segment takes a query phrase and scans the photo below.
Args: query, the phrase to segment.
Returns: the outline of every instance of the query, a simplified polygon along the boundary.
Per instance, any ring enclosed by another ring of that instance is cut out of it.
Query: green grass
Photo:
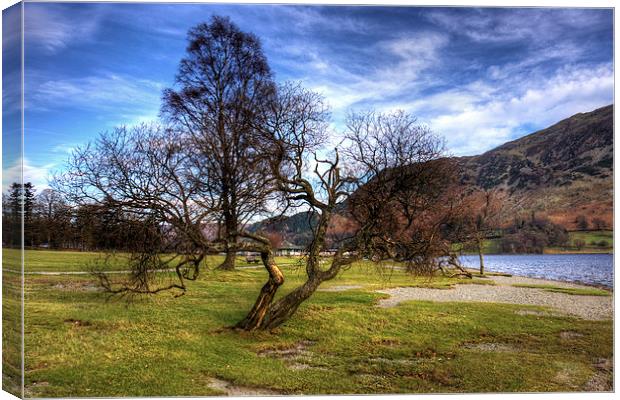
[[[545,249],[545,253],[609,253],[613,251],[613,231],[603,230],[599,231],[575,231],[569,232],[569,237],[568,246],[562,247],[550,247]],[[575,245],[577,240],[581,240],[586,245],[579,248]],[[602,241],[607,242],[607,246],[602,247],[598,245]]]
[[[564,253],[610,253],[613,249],[613,231],[605,230],[599,231],[575,231],[569,232],[569,236],[568,245],[563,247],[548,247],[544,249],[545,253],[553,254]],[[485,239],[483,243],[483,254],[501,254],[501,238],[494,239]],[[467,249],[462,253],[472,255],[477,254],[477,250]],[[581,248],[577,248],[575,244],[576,240],[581,240],[586,244]],[[459,243],[453,245],[453,251],[460,251],[462,247]],[[606,241],[609,246],[602,247],[597,245],[602,241]]]
[[[545,284],[513,284],[512,286],[516,287],[533,288],[542,289],[546,291],[552,292],[563,293],[572,295],[593,296],[609,296],[612,294],[608,291],[603,289],[593,288],[570,288],[551,285]]]
[[[3,274],[2,279],[2,361],[3,365],[2,378],[2,389],[20,397],[22,396],[21,389],[22,372],[21,367],[21,286],[22,283],[20,275],[10,274]],[[13,253],[5,254],[2,260],[3,268],[13,269],[15,265],[19,266],[21,262],[21,255],[17,252]]]
[[[571,245],[575,245],[575,241],[579,239],[584,241],[587,247],[597,247],[591,244],[593,242],[597,243],[601,241],[605,241],[609,243],[607,247],[613,248],[613,231],[574,231],[569,233],[569,240]]]
[[[579,390],[595,372],[592,360],[612,357],[612,321],[585,321],[570,317],[523,315],[518,310],[540,310],[544,308],[508,304],[407,302],[393,308],[377,308],[376,301],[387,296],[373,291],[380,288],[399,286],[421,286],[445,288],[472,280],[440,278],[414,278],[399,270],[377,268],[368,261],[355,265],[321,287],[357,285],[362,287],[341,292],[318,292],[300,308],[291,320],[273,332],[238,332],[222,329],[239,321],[249,309],[266,278],[265,270],[205,271],[197,282],[190,282],[187,294],[176,299],[170,293],[139,299],[131,304],[116,300],[106,301],[106,296],[96,291],[89,276],[55,276],[27,275],[26,280],[26,395],[37,397],[134,396],[201,396],[223,394],[209,387],[210,379],[216,377],[242,386],[266,388],[285,394],[480,392],[551,391]],[[290,369],[287,360],[259,355],[266,349],[289,348],[303,341],[311,341],[304,361],[310,368],[300,370]],[[304,269],[300,267],[284,266],[286,281],[278,295],[283,295],[303,281]],[[63,256],[76,268],[96,255],[62,253],[55,254],[53,268],[61,269]],[[500,352],[482,351],[474,346],[496,342],[509,350]],[[41,252],[27,257],[39,256],[37,268],[47,267]],[[578,333],[568,340],[560,334],[565,331]]]
[[[483,254],[498,254],[502,253],[501,248],[501,239],[485,239],[483,242]],[[453,251],[461,251],[465,254],[472,254],[470,255],[478,254],[477,250],[471,249],[462,249],[462,246],[459,242],[453,245]]]
[[[108,258],[105,254],[94,252],[39,250],[26,250],[24,258],[24,268],[26,272],[89,272],[93,266],[101,266],[104,261],[106,271],[112,271],[127,270],[127,265],[126,254],[122,253],[118,253]],[[2,248],[3,258],[12,261],[4,265],[2,269],[20,271],[20,251],[17,249],[12,249]],[[209,267],[216,267],[224,260],[224,256],[208,256],[205,265]],[[276,257],[277,261],[282,264],[292,264],[298,262],[298,258],[288,257]],[[236,265],[241,267],[246,266],[257,266],[257,264],[249,264],[243,256],[238,256]]]

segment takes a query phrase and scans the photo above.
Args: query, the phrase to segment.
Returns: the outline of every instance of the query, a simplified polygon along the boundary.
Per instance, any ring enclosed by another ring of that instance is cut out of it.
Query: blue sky
[[[335,130],[340,127],[348,109],[407,110],[445,138],[450,152],[456,155],[478,154],[578,112],[586,112],[613,102],[613,11],[602,9],[508,9],[381,7],[173,4],[66,4],[26,3],[25,8],[25,169],[26,177],[42,188],[50,171],[59,170],[71,149],[94,138],[99,132],[124,124],[133,124],[158,118],[161,90],[172,85],[177,66],[186,49],[186,30],[216,14],[229,16],[241,29],[259,35],[277,81],[300,80],[306,87],[322,93],[331,106]]]

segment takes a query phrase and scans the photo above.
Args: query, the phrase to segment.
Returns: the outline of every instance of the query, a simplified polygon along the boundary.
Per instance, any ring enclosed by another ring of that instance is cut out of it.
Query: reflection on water
[[[529,254],[525,255],[488,255],[484,256],[485,270],[499,272],[504,272],[516,275],[556,280],[578,282],[613,287],[613,255],[609,254]],[[459,257],[464,266],[471,268],[479,268],[478,255],[466,255]]]

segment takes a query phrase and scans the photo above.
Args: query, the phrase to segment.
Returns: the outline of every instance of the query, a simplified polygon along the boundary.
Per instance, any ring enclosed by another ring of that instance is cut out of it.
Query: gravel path
[[[509,286],[515,284],[548,284],[559,287],[576,288],[588,288],[585,286],[571,283],[512,276],[514,277],[489,276],[497,285],[485,285],[469,284],[457,285],[452,290],[409,287],[404,287],[380,290],[378,292],[390,295],[390,298],[381,300],[378,305],[382,307],[392,307],[404,301],[413,300],[425,300],[447,302],[481,302],[504,303],[543,306],[549,307],[558,312],[590,320],[612,319],[613,315],[613,296],[586,296],[549,292],[542,289],[517,287]]]

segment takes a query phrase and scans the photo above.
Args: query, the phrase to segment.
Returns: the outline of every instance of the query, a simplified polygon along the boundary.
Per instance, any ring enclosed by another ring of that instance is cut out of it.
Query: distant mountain
[[[295,245],[306,246],[312,240],[312,232],[311,227],[315,225],[317,221],[317,216],[313,215],[309,212],[302,212],[289,216],[281,216],[267,219],[253,224],[250,228],[251,232],[260,230],[270,232],[278,232],[283,236],[283,240]]]
[[[487,189],[492,188],[501,188],[508,191],[514,200],[521,200],[526,211],[533,211],[547,215],[551,220],[564,226],[568,229],[576,229],[575,218],[583,214],[590,222],[595,218],[602,219],[611,228],[613,215],[613,104],[590,112],[576,114],[549,127],[505,144],[478,156],[460,158],[463,183]]]
[[[481,155],[457,158],[461,171],[461,184],[468,186],[475,186],[485,189],[501,189],[508,192],[512,201],[520,202],[523,213],[543,215],[570,230],[577,229],[576,217],[584,215],[594,229],[593,221],[600,218],[610,230],[613,223],[613,104],[590,112],[576,114],[549,127],[504,144]],[[306,211],[292,216],[265,220],[254,225],[252,229],[274,231],[281,233],[286,241],[301,245],[307,244],[311,236],[310,227],[310,216]]]

